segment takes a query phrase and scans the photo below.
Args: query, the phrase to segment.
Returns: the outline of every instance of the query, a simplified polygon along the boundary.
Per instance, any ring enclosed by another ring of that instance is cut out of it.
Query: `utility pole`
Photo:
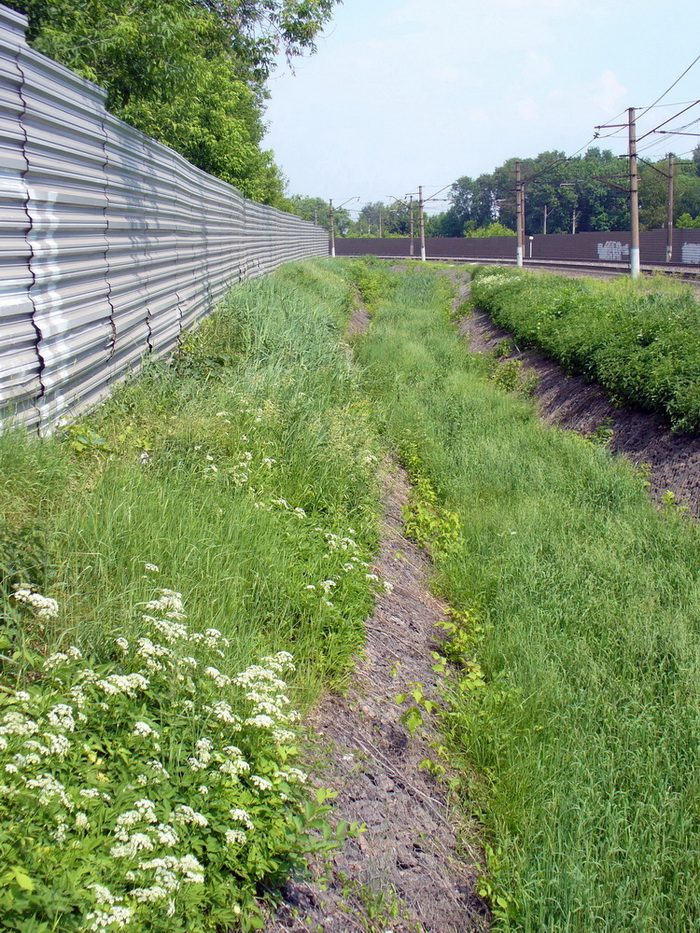
[[[674,213],[674,153],[668,153],[668,193],[667,216],[667,233],[666,262],[670,263],[672,259],[673,245],[673,231],[674,225],[673,221]]]
[[[335,245],[334,222],[334,215],[333,202],[331,198],[329,202],[330,208],[330,249],[331,257],[335,258]]]
[[[578,211],[576,207],[574,207],[572,213],[572,234],[576,234],[576,223],[577,219]]]
[[[314,224],[318,225],[318,209],[316,205],[314,208]]]
[[[639,210],[638,187],[638,175],[635,108],[628,108],[629,161],[629,181],[631,228],[630,273],[633,279],[639,278],[640,272]]]
[[[380,207],[379,212],[379,238],[381,239],[383,236],[383,224],[382,211]]]
[[[544,205],[543,228],[543,235],[547,234],[548,207],[549,205]]]
[[[520,160],[516,160],[515,165],[516,201],[516,228],[517,234],[516,257],[516,263],[518,267],[523,267],[524,243],[524,197],[522,177],[522,164]]]
[[[413,200],[413,196],[412,193],[409,197],[409,206],[410,228],[410,242],[409,253],[410,257],[413,257],[415,252],[414,247],[414,223]]]
[[[426,262],[425,226],[424,211],[422,190],[422,186],[419,186],[419,219],[420,227],[421,249],[421,260]]]

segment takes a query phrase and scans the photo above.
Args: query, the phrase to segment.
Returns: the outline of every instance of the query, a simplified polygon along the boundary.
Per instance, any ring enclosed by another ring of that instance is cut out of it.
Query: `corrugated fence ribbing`
[[[44,432],[106,396],[114,384],[140,365],[145,355],[162,356],[173,349],[181,333],[207,314],[231,284],[272,271],[285,261],[327,254],[327,231],[295,216],[245,199],[234,187],[197,169],[183,158],[105,111],[105,91],[28,47],[25,40],[26,18],[0,5],[0,415]]]

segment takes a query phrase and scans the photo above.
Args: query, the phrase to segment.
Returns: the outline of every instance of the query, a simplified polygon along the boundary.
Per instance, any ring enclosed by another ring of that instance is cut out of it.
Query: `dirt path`
[[[457,815],[449,808],[444,787],[419,766],[426,759],[435,757],[428,743],[436,737],[429,723],[412,734],[400,720],[405,708],[396,704],[396,696],[420,682],[426,697],[436,699],[437,676],[432,669],[439,633],[436,623],[445,618],[445,607],[427,590],[431,564],[425,554],[403,536],[402,509],[408,499],[408,482],[401,468],[390,463],[383,486],[383,518],[380,551],[374,571],[391,586],[378,599],[373,616],[366,621],[366,646],[346,695],[328,695],[306,724],[315,764],[310,765],[318,784],[335,789],[334,818],[366,824],[367,831],[356,838],[349,838],[326,867],[326,882],[293,879],[286,886],[282,905],[265,933],[299,933],[313,930],[322,933],[469,933],[488,929],[488,907],[474,892],[478,851],[470,851],[465,839],[476,838],[475,827],[457,825]],[[359,308],[348,331],[354,335],[366,328],[369,317]]]

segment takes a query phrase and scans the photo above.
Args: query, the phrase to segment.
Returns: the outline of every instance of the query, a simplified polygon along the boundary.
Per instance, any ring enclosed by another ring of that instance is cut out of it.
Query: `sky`
[[[294,61],[294,75],[281,66],[270,82],[265,147],[271,148],[288,181],[288,193],[332,199],[336,205],[348,198],[387,202],[425,186],[427,196],[462,176],[489,172],[510,157],[528,158],[553,149],[573,154],[592,139],[595,125],[625,120],[627,107],[644,108],[656,101],[700,53],[700,0],[477,0],[344,0],[317,42],[317,54]],[[700,95],[700,60],[660,103],[640,120],[639,135],[667,120]],[[653,135],[640,142],[646,158],[690,151],[700,138]],[[620,154],[626,151],[626,130],[617,130],[624,137],[603,139],[599,145]],[[700,117],[700,106],[667,126],[674,128]],[[449,206],[437,200],[430,205],[433,212]],[[700,123],[687,130],[700,133]]]

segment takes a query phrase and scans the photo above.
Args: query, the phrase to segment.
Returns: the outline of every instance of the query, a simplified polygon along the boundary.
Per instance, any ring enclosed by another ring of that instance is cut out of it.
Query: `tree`
[[[493,222],[483,227],[477,228],[469,228],[469,223],[465,226],[464,237],[481,238],[500,236],[515,236],[516,232],[500,223],[501,222]]]
[[[107,107],[116,115],[173,148],[201,168],[239,187],[246,196],[268,203],[283,204],[283,179],[270,152],[260,149],[265,127],[261,118],[267,93],[264,83],[270,73],[277,50],[284,52],[289,60],[307,50],[313,51],[316,33],[328,19],[336,0],[109,0],[14,0],[13,7],[29,16],[28,39],[35,48],[103,86],[108,92]]]

